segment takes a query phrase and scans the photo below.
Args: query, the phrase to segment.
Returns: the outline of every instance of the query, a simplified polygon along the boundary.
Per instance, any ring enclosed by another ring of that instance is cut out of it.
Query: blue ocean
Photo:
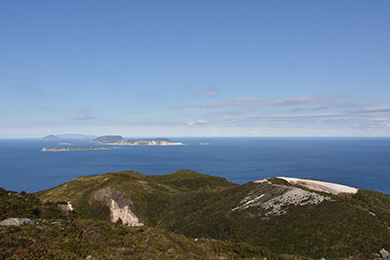
[[[180,169],[191,169],[200,173],[227,178],[230,181],[241,184],[258,179],[281,176],[317,179],[390,194],[390,138],[169,138],[173,141],[180,141],[185,144],[181,146],[119,146],[115,149],[99,151],[41,152],[42,147],[49,147],[58,146],[58,142],[69,142],[76,146],[92,146],[87,140],[62,140],[58,141],[34,139],[0,139],[0,187],[10,190],[35,192],[53,187],[81,176],[129,170],[133,170],[148,175],[167,174]],[[210,145],[199,145],[199,143],[210,143]]]

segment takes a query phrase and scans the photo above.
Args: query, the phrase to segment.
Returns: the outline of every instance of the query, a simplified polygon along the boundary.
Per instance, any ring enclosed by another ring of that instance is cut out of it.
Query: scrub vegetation
[[[312,198],[326,198],[316,203],[308,203],[309,197],[297,202],[296,196],[284,201],[286,194],[312,193],[312,191],[295,187],[283,180],[275,179],[259,183],[252,182],[242,185],[231,183],[225,179],[201,174],[188,170],[181,170],[171,174],[149,176],[130,171],[82,177],[49,190],[33,194],[8,195],[7,191],[3,191],[1,202],[1,218],[14,217],[29,217],[39,222],[37,227],[28,226],[1,228],[2,240],[8,240],[0,246],[8,249],[4,251],[3,258],[12,257],[17,251],[26,254],[60,254],[65,251],[69,259],[84,258],[89,255],[102,259],[234,259],[238,258],[269,259],[317,259],[323,257],[329,259],[373,259],[372,253],[378,252],[383,248],[390,250],[390,196],[376,192],[361,190],[353,196],[339,196],[318,192]],[[122,225],[120,218],[117,223],[110,223],[110,207],[95,194],[101,194],[108,190],[115,202],[122,207],[126,204],[145,226],[133,227]],[[58,201],[71,203],[74,209],[74,213],[64,213],[57,209]],[[37,243],[42,247],[38,253],[36,247]],[[43,241],[53,240],[52,246]]]

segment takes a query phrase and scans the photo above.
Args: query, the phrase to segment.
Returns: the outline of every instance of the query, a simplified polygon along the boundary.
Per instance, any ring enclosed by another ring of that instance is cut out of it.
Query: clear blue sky
[[[355,0],[332,1],[294,0],[263,1],[257,0],[129,1],[19,1],[3,0],[0,4],[0,138],[27,137],[41,137],[48,134],[78,133],[99,135],[118,134],[129,137],[214,136],[390,136],[390,0],[363,1]]]

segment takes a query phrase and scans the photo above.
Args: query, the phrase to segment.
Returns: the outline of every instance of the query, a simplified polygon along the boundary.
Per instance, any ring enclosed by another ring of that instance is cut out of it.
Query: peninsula
[[[91,141],[91,143],[97,143],[107,145],[183,145],[183,143],[181,142],[174,142],[170,140],[167,138],[145,139],[126,139],[121,136],[117,135],[109,135],[105,136],[101,136]]]

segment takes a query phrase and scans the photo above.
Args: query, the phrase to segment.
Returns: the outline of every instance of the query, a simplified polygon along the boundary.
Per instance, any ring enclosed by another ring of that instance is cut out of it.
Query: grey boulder
[[[34,225],[35,227],[37,224],[35,222],[30,219],[26,218],[9,218],[0,222],[0,226],[18,226],[26,224],[30,225]]]

